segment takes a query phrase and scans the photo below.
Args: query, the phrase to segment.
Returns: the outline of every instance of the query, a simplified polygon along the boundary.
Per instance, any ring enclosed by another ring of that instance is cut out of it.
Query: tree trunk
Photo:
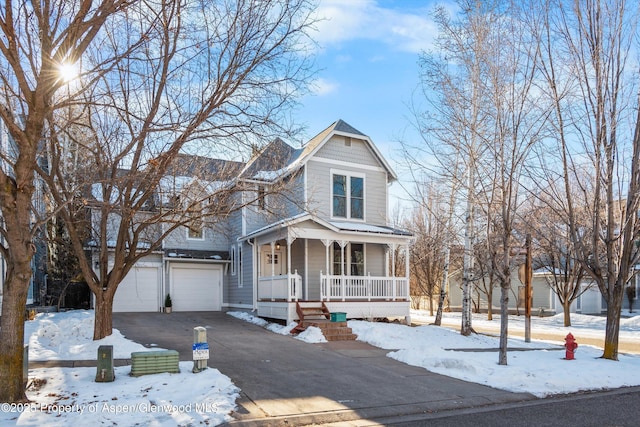
[[[605,332],[604,352],[603,353],[602,358],[613,360],[618,360],[619,329],[620,325],[620,318],[622,306],[623,292],[623,286],[617,283],[616,283],[612,297],[607,302],[607,320]]]
[[[507,365],[507,355],[508,333],[508,314],[509,292],[509,288],[501,285],[501,304],[500,311],[501,315],[500,324],[499,356],[499,365]]]
[[[95,300],[95,308],[94,331],[93,340],[99,340],[112,334],[113,321],[112,314],[112,309],[115,292],[107,291],[102,292],[97,292]]]
[[[443,308],[446,297],[447,291],[446,293],[448,279],[448,275],[450,259],[450,248],[448,245],[445,252],[445,257],[444,261],[442,282],[440,287],[440,291],[438,304],[435,321],[435,325],[440,326],[442,317]]]
[[[488,300],[487,315],[487,320],[493,320],[492,302],[493,296],[493,282],[491,282],[488,291],[487,296]]]
[[[564,326],[567,327],[571,326],[571,322],[570,311],[571,302],[567,298],[563,304],[564,320]]]
[[[473,332],[472,325],[473,283],[473,276],[474,256],[473,252],[474,230],[474,204],[472,199],[474,190],[474,175],[475,171],[471,165],[467,175],[468,182],[465,219],[465,227],[463,263],[462,307],[461,335],[468,336]]]
[[[429,298],[429,306],[430,316],[433,316],[434,314],[434,304],[432,295],[430,295]]]
[[[14,403],[27,401],[23,380],[24,327],[26,304],[31,272],[30,264],[26,264],[19,273],[15,274],[8,273],[3,288],[3,300],[0,324],[0,385],[0,402]],[[9,270],[17,271],[9,266]]]

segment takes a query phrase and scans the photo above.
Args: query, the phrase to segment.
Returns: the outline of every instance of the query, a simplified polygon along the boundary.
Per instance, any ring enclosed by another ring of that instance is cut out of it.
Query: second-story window
[[[202,240],[204,239],[204,231],[202,221],[198,219],[199,220],[193,220],[189,223],[188,228],[188,232],[187,236],[189,239]]]
[[[259,185],[257,189],[257,199],[258,209],[262,211],[266,210],[267,207],[266,202],[266,191],[265,186],[261,185]]]
[[[202,203],[195,203],[187,207],[187,214],[192,218],[187,225],[187,238],[194,240],[204,240],[204,226],[202,218]]]
[[[338,217],[356,219],[364,219],[364,177],[352,176],[344,174],[333,174],[332,181],[332,217]]]

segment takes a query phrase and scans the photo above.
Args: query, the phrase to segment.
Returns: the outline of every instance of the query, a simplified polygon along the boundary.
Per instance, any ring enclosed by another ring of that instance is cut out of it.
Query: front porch
[[[409,281],[407,277],[357,276],[327,275],[320,273],[320,301],[328,302],[333,301],[393,301],[398,300],[409,301]],[[295,302],[303,300],[303,280],[296,270],[293,274],[263,277],[258,277],[258,301],[280,301]]]
[[[320,302],[324,302],[331,312],[347,312],[347,318],[360,318],[367,319],[387,317],[399,317],[406,318],[409,314],[409,282],[407,277],[345,276],[326,275],[320,273]],[[258,316],[285,320],[289,323],[299,319],[296,310],[296,302],[304,301],[302,293],[302,277],[296,273],[266,277],[260,277],[258,281],[258,291],[257,312]]]
[[[303,220],[266,229],[247,237],[254,249],[253,258],[255,263],[254,292],[255,297],[254,308],[259,316],[285,320],[289,323],[297,319],[296,302],[324,302],[331,312],[346,312],[348,318],[408,317],[410,308],[408,262],[410,235],[396,230],[379,226],[365,226],[358,223],[358,230],[336,228],[335,224],[307,218]]]
[[[410,316],[410,305],[409,301],[398,300],[394,301],[379,300],[371,301],[334,301],[324,302],[331,313],[342,312],[346,313],[347,319],[401,318],[406,321]],[[296,311],[296,302],[292,301],[259,301],[257,305],[257,315],[261,317],[285,320],[287,324],[300,319]]]

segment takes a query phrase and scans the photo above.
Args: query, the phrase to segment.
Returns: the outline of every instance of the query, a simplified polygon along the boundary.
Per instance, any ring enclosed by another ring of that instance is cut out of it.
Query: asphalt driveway
[[[126,337],[142,344],[177,350],[180,354],[180,360],[192,360],[193,327],[206,327],[210,353],[208,366],[216,368],[229,377],[242,391],[232,425],[299,425],[348,422],[356,420],[367,420],[382,424],[408,416],[440,411],[536,399],[530,394],[512,393],[435,374],[421,368],[410,366],[386,357],[386,351],[358,341],[309,344],[288,336],[282,336],[220,312],[175,312],[171,314],[155,313],[114,313],[114,327]]]

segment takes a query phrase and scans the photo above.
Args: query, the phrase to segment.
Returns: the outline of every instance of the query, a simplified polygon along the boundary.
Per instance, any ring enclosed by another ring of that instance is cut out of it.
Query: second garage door
[[[197,264],[175,264],[170,268],[171,294],[174,311],[220,311],[222,299],[222,267]]]
[[[125,278],[119,285],[114,296],[113,307],[113,312],[155,312],[159,311],[159,298],[160,270],[159,266],[137,266],[132,268]]]

